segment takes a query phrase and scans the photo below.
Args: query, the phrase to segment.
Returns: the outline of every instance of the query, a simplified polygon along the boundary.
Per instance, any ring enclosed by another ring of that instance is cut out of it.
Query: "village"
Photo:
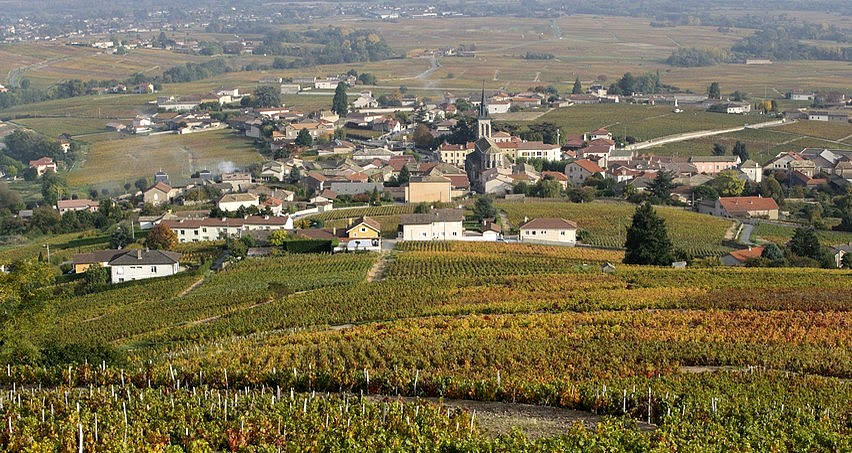
[[[285,107],[248,108],[220,123],[198,107],[207,104],[227,104],[242,98],[237,90],[220,90],[204,96],[157,99],[160,112],[150,117],[137,117],[131,125],[109,124],[108,128],[135,134],[204,132],[206,128],[229,128],[236,134],[261,140],[271,154],[282,156],[256,167],[218,173],[203,168],[188,181],[173,183],[162,170],[137,195],[118,198],[138,200],[136,227],[142,232],[156,227],[168,229],[180,244],[251,236],[250,257],[271,253],[270,236],[282,230],[295,239],[329,242],[323,250],[340,252],[388,250],[397,241],[513,241],[570,246],[578,246],[578,224],[570,218],[525,218],[523,223],[512,228],[496,214],[486,218],[472,218],[463,206],[470,197],[513,200],[564,197],[586,203],[602,195],[639,202],[653,196],[662,204],[674,204],[700,213],[747,223],[783,221],[792,216],[779,208],[780,184],[786,187],[788,196],[806,197],[822,191],[841,193],[852,185],[852,150],[806,148],[782,153],[763,165],[749,159],[746,152],[735,149],[733,155],[679,157],[645,154],[615,141],[612,133],[604,128],[561,138],[557,129],[555,144],[521,138],[504,131],[495,131],[492,116],[508,105],[542,103],[545,98],[538,93],[480,93],[480,98],[457,99],[430,107],[419,103],[415,97],[403,100],[420,120],[406,125],[365,92],[347,105],[354,111],[343,115],[328,110],[307,115]],[[109,250],[75,255],[73,264],[78,273],[95,263],[111,268],[113,283],[178,273],[179,256],[170,252]],[[345,228],[323,228],[321,224],[304,221],[313,215],[371,205],[418,205],[416,213],[401,215],[398,228],[390,233],[369,216],[352,216]],[[456,115],[460,103],[476,108],[472,134],[474,139],[458,144],[443,142],[433,149],[417,147],[410,135],[427,130],[432,144],[458,131],[467,119]],[[744,238],[742,248],[720,258],[723,264],[744,265],[749,259],[760,257],[764,248]],[[79,198],[56,201],[57,212],[98,210],[100,201]],[[355,84],[353,75],[311,81],[318,90]],[[339,138],[341,129],[377,131],[379,139],[349,141]],[[47,158],[29,162],[37,176],[57,170],[56,163]],[[851,246],[835,246],[834,258],[839,268]],[[599,86],[582,96],[606,98]]]

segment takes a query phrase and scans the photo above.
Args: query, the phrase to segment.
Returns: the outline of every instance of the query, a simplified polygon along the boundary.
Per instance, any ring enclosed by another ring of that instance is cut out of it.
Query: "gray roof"
[[[439,210],[434,210],[429,213],[417,214],[410,214],[402,215],[400,223],[402,225],[420,225],[429,224],[437,222],[462,222],[464,219],[464,210],[458,209],[441,209]]]
[[[129,250],[124,253],[117,256],[108,262],[110,266],[123,265],[160,265],[164,264],[169,265],[178,263],[181,256],[180,253],[158,250],[146,250],[136,249],[134,250]]]

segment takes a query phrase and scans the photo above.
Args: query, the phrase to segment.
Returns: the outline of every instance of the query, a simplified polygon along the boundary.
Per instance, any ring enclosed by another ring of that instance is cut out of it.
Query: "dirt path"
[[[512,403],[430,398],[388,397],[372,396],[371,400],[412,402],[418,400],[441,404],[446,407],[464,409],[473,414],[475,422],[489,435],[494,437],[511,432],[514,428],[519,428],[531,439],[557,436],[566,433],[574,423],[579,422],[591,430],[602,420],[598,415],[588,412],[546,406]],[[638,427],[643,431],[652,431],[657,429],[656,425],[637,421]]]
[[[386,251],[382,251],[379,258],[369,271],[367,275],[367,282],[383,281],[387,274],[387,267],[388,261],[390,257],[390,253]]]
[[[180,293],[179,293],[177,297],[182,298],[195,289],[203,283],[205,279],[202,277]]]

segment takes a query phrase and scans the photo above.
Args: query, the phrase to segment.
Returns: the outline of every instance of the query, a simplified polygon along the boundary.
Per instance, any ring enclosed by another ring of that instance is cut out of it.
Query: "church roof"
[[[504,152],[493,139],[486,137],[482,137],[475,141],[475,148],[477,152],[484,154],[501,154]]]

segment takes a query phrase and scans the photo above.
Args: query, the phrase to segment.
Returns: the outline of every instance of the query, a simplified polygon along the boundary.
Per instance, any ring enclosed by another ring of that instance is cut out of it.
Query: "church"
[[[486,193],[486,182],[500,173],[511,174],[511,164],[504,152],[492,138],[492,126],[488,111],[483,87],[477,122],[477,139],[474,144],[474,150],[465,157],[465,170],[468,176],[472,190],[478,193]]]

